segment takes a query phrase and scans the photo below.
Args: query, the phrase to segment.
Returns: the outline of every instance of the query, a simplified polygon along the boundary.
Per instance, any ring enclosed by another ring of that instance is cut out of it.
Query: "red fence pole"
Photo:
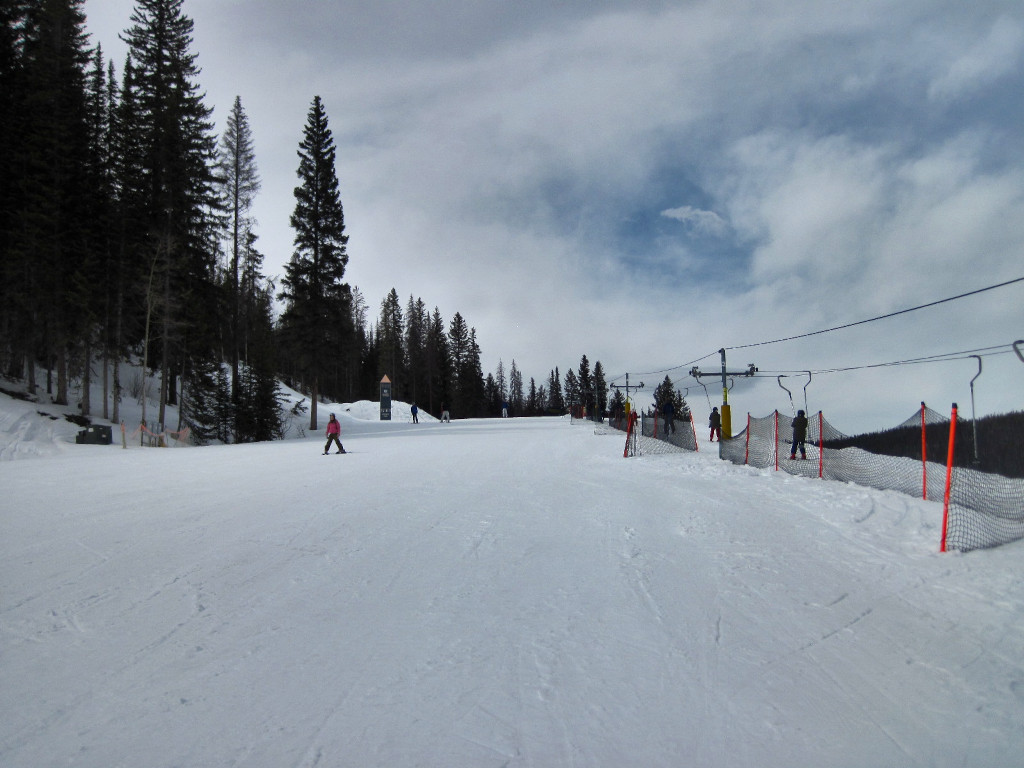
[[[925,402],[922,400],[921,407],[922,450],[922,469],[923,499],[927,501],[927,457],[926,434],[926,409]]]
[[[949,442],[947,456],[947,467],[944,498],[944,509],[940,552],[946,552],[948,524],[949,503],[951,492],[951,482],[954,457],[954,452],[957,416],[957,405],[953,402],[950,424]]]
[[[746,431],[745,450],[745,454],[744,465],[748,465],[749,451],[750,429],[750,420],[751,418],[748,410],[747,426]]]
[[[630,414],[628,421],[626,441],[623,454],[624,458],[628,458],[631,444],[631,440],[635,440],[635,433],[637,421],[637,413],[634,409]]]
[[[819,479],[823,478],[823,415],[820,409],[818,414],[819,418]]]

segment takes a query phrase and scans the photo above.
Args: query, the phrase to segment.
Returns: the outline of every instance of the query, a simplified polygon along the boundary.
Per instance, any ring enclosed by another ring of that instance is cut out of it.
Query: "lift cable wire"
[[[1020,277],[1000,283],[954,296],[890,313],[834,327],[783,338],[724,348],[727,350],[737,350],[794,340],[832,332],[889,318],[957,300],[1020,282],[1024,282],[1024,277]]]
[[[864,365],[814,370],[809,371],[814,374],[822,374],[844,372],[885,367],[965,360],[977,355],[984,357],[1013,353],[1012,344],[933,355],[919,358]],[[754,377],[764,374],[772,378],[777,374],[785,376],[807,374],[808,370],[772,371],[759,371]]]
[[[714,355],[718,355],[720,351],[716,350],[701,357],[682,364],[677,365],[670,368],[655,371],[635,373],[631,371],[628,375],[639,376],[648,376],[664,374],[689,366],[702,361]],[[612,382],[622,378],[627,374],[621,374],[610,381]]]
[[[789,337],[723,348],[727,350],[736,350],[762,346],[819,335],[905,314],[930,307],[939,305],[1024,281],[1024,276],[954,296],[867,319],[849,323],[831,328],[819,330]],[[660,370],[632,374],[638,376],[667,374],[672,371],[684,368],[700,362],[714,355],[719,354],[720,350],[716,350],[703,356],[679,365]],[[624,373],[611,380],[613,382],[623,377]],[[856,370],[856,368],[834,370]]]

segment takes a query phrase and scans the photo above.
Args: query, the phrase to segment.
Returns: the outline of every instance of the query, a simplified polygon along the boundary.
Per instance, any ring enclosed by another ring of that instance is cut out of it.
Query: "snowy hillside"
[[[1024,756],[1024,543],[963,555],[937,553],[941,506],[903,495],[731,466],[703,444],[699,453],[622,459],[622,437],[558,419],[379,423],[374,403],[320,407],[341,417],[347,456],[322,456],[323,433],[271,444],[157,449],[73,445],[74,426],[37,415],[36,407],[0,396],[0,451],[18,461],[0,461],[0,764],[6,768],[148,766],[353,766],[589,766],[779,766],[1013,766]]]

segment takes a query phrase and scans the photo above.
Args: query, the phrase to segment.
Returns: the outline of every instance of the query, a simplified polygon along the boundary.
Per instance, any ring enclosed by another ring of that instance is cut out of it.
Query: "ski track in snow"
[[[555,419],[434,424],[396,434],[346,432],[356,452],[327,466],[319,460],[320,438],[267,445],[160,451],[92,450],[0,465],[4,496],[0,606],[0,764],[7,766],[407,766],[934,766],[1014,764],[1024,744],[1024,583],[1019,573],[1020,544],[965,556],[936,554],[939,506],[894,493],[727,465],[703,445],[701,453],[621,459],[621,439]]]

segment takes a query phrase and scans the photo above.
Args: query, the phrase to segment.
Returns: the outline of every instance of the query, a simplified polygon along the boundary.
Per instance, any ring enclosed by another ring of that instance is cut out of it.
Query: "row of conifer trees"
[[[291,219],[295,248],[278,285],[264,274],[252,206],[260,187],[253,133],[240,98],[236,98],[219,138],[199,84],[192,21],[183,11],[183,0],[138,0],[122,37],[129,51],[119,71],[89,39],[82,0],[13,0],[0,4],[0,168],[0,365],[5,376],[26,379],[30,392],[44,387],[56,403],[67,404],[72,392],[81,392],[81,413],[118,422],[125,389],[121,363],[130,359],[156,374],[155,407],[144,418],[172,429],[188,424],[200,440],[248,441],[278,438],[283,424],[277,381],[281,379],[318,401],[375,398],[383,374],[394,382],[394,395],[437,413],[444,402],[457,416],[497,415],[506,403],[520,416],[563,412],[574,403],[605,401],[605,383],[599,362],[592,375],[586,357],[562,379],[556,367],[545,382],[525,384],[515,364],[484,376],[476,332],[458,312],[447,323],[439,311],[410,296],[404,312],[395,289],[384,299],[374,323],[360,290],[345,282],[348,240],[335,165],[336,150],[322,99],[313,98],[298,147],[298,185]],[[166,424],[167,406],[178,406],[180,424]],[[102,414],[90,414],[90,402],[103,402]]]

